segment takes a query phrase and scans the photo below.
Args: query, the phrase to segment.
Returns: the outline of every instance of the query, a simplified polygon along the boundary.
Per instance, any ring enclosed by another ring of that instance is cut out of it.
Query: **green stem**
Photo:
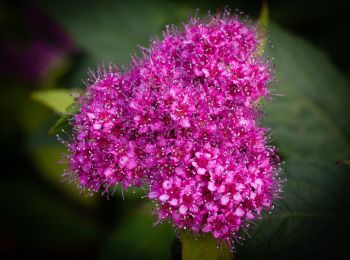
[[[195,238],[196,237],[192,234],[184,232],[181,235],[180,239],[182,243],[182,260],[230,260],[234,259],[234,255],[232,251],[225,245],[218,244],[217,240],[208,235],[201,235]]]

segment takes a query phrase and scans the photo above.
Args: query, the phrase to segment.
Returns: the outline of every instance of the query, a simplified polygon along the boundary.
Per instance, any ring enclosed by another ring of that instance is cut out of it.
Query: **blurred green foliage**
[[[208,10],[215,12],[225,7],[226,1],[129,1],[38,1],[38,5],[57,21],[72,37],[80,51],[78,55],[66,57],[46,77],[39,82],[29,82],[6,76],[2,82],[7,87],[0,96],[2,125],[1,130],[1,140],[5,151],[3,167],[4,176],[0,187],[2,194],[0,198],[3,213],[0,226],[2,254],[7,255],[47,257],[115,259],[176,259],[181,246],[176,242],[174,229],[168,224],[153,226],[155,219],[149,215],[151,204],[138,198],[146,193],[142,190],[124,191],[125,202],[120,187],[110,199],[96,195],[92,197],[77,190],[74,184],[59,181],[66,164],[58,164],[66,148],[53,137],[48,137],[47,132],[57,119],[56,115],[41,105],[30,100],[30,92],[41,89],[84,87],[80,80],[87,78],[87,68],[95,69],[98,64],[111,62],[128,66],[131,54],[137,51],[137,44],[148,46],[150,37],[160,37],[165,25],[173,23],[179,25],[200,8],[201,15]],[[320,49],[270,22],[269,31],[273,47],[267,51],[276,66],[276,82],[273,92],[279,94],[263,104],[267,115],[262,124],[272,128],[273,140],[285,162],[283,178],[287,179],[282,200],[277,201],[275,211],[261,222],[257,222],[247,231],[251,237],[246,239],[242,245],[238,245],[236,259],[321,259],[350,257],[347,249],[350,214],[349,195],[350,171],[348,166],[336,164],[336,161],[350,159],[350,122],[348,112],[350,92],[348,80],[335,67],[332,62]],[[316,8],[315,2],[289,1],[284,5],[271,1],[270,15],[272,19],[306,35],[323,46],[342,46],[334,36],[341,26],[329,31],[328,36],[308,32],[307,28],[316,23],[323,25],[330,15],[320,2]],[[234,1],[228,5],[233,9],[238,7],[254,16],[258,14],[261,7],[259,2]],[[349,65],[344,55],[334,52],[333,58],[346,71]],[[329,26],[338,21],[340,17],[332,14],[333,19],[328,22]],[[15,14],[7,13],[0,21],[2,29],[7,17]],[[342,13],[342,5],[334,9]],[[58,112],[63,112],[64,107],[57,107]]]

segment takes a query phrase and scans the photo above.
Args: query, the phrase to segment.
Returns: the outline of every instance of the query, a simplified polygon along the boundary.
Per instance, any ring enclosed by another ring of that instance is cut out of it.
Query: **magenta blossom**
[[[258,52],[259,41],[256,29],[231,16],[219,18],[210,18],[206,21],[193,19],[182,30],[168,29],[162,41],[153,41],[148,52],[131,67],[128,72],[122,73],[115,69],[98,73],[89,84],[87,94],[80,99],[81,109],[74,119],[74,138],[70,145],[70,171],[76,175],[81,186],[93,191],[105,190],[120,183],[126,188],[132,185],[149,187],[148,197],[157,202],[156,213],[160,221],[171,220],[178,228],[190,230],[196,233],[210,233],[213,237],[231,244],[232,240],[248,221],[259,218],[263,209],[270,210],[280,184],[277,177],[279,160],[274,147],[268,144],[265,135],[267,130],[260,125],[259,98],[269,96],[268,84],[272,78],[269,64]]]

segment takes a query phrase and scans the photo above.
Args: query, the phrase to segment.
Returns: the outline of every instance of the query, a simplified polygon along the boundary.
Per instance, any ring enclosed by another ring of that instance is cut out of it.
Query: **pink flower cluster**
[[[271,79],[270,66],[258,52],[259,41],[255,29],[239,21],[236,17],[227,16],[222,18],[211,18],[206,21],[193,19],[181,30],[168,28],[162,41],[154,41],[147,53],[126,72],[122,73],[115,69],[98,73],[90,83],[86,95],[81,98],[81,109],[74,119],[75,139],[69,144],[71,172],[77,175],[80,185],[92,191],[98,191],[120,183],[126,188],[132,185],[149,187],[148,197],[157,202],[157,214],[160,221],[171,220],[178,228],[190,230],[196,233],[209,233],[221,241],[230,241],[248,221],[258,219],[263,209],[270,210],[279,185],[277,174],[279,161],[275,148],[267,144],[266,131],[259,123],[260,114],[258,104],[259,98],[268,96],[268,84]]]

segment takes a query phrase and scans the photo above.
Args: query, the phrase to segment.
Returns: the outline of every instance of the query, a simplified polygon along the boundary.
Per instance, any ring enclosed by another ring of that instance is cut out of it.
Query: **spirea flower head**
[[[148,197],[157,202],[156,213],[160,221],[169,220],[180,229],[186,229],[197,233],[209,233],[218,240],[230,242],[245,225],[247,221],[259,218],[263,209],[270,210],[279,186],[277,175],[279,160],[274,147],[267,144],[266,129],[260,125],[259,120],[262,114],[258,106],[259,99],[269,95],[268,84],[272,78],[270,64],[258,53],[259,41],[256,28],[240,21],[235,17],[227,15],[219,18],[211,17],[206,20],[193,19],[181,29],[167,28],[162,41],[153,41],[147,53],[131,66],[130,70],[122,73],[115,69],[99,72],[89,84],[86,95],[80,99],[81,109],[74,119],[74,139],[69,145],[70,155],[70,171],[76,175],[80,185],[92,191],[99,191],[120,183],[125,187],[145,185],[149,188]]]

